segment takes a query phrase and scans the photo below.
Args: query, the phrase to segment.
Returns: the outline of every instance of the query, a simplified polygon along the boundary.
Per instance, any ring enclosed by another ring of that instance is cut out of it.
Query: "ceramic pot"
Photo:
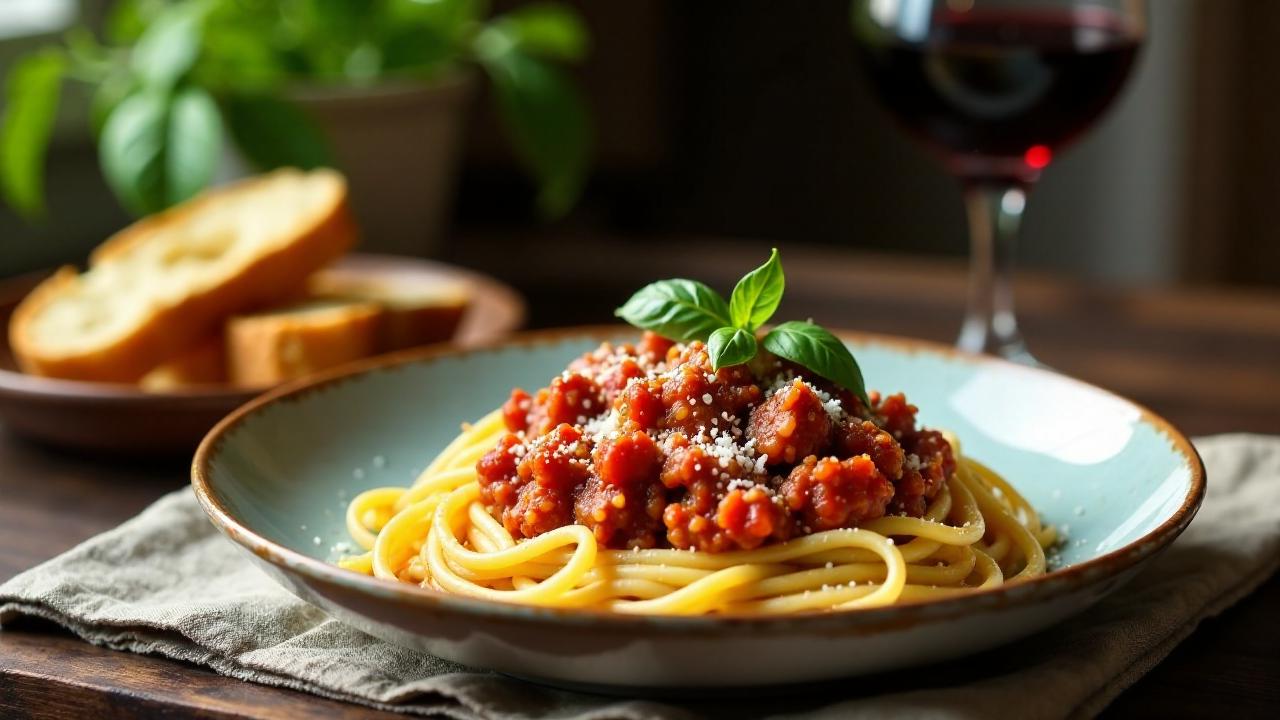
[[[458,73],[430,83],[399,81],[364,87],[334,85],[302,87],[289,90],[286,97],[315,119],[330,141],[337,165],[350,180],[352,203],[362,231],[360,249],[365,252],[420,256],[432,255],[448,223],[464,138],[464,125],[476,84],[472,74]],[[223,183],[254,173],[254,169],[229,141],[214,182]]]
[[[364,251],[424,256],[432,252],[447,225],[462,149],[464,123],[475,85],[473,75],[459,73],[430,83],[397,82],[365,87],[312,87],[291,91],[291,98],[317,121],[330,139],[338,165],[350,179],[353,206],[363,232],[361,247]]]

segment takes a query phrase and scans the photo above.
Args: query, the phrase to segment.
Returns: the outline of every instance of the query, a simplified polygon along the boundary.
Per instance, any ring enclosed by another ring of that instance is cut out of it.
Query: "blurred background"
[[[654,237],[694,253],[734,242],[781,246],[798,254],[814,246],[920,259],[921,264],[961,262],[968,249],[959,188],[934,159],[895,128],[872,95],[855,57],[845,0],[746,0],[575,2],[591,35],[587,58],[571,67],[594,119],[590,174],[576,207],[550,220],[538,209],[537,190],[503,137],[488,83],[470,78],[448,103],[450,120],[438,120],[441,101],[389,101],[382,83],[365,83],[359,96],[333,99],[332,82],[307,108],[330,130],[355,117],[420,128],[433,122],[447,126],[399,147],[456,146],[459,158],[413,160],[447,166],[438,180],[393,179],[411,213],[394,222],[424,228],[411,238],[397,237],[377,220],[400,210],[365,210],[366,248],[440,257],[491,272],[533,295],[535,324],[551,323],[536,301],[553,296],[585,252],[597,257],[638,258]],[[1272,29],[1280,25],[1280,3],[1233,0],[1161,0],[1150,4],[1150,33],[1128,85],[1098,125],[1058,157],[1030,197],[1019,258],[1023,268],[1107,285],[1280,285],[1279,203],[1273,199],[1280,177],[1280,84],[1266,79],[1280,72],[1280,51]],[[47,214],[31,223],[0,204],[0,276],[83,259],[88,250],[131,219],[104,183],[87,113],[91,90],[66,84],[46,165]],[[82,24],[101,36],[115,4],[109,0],[5,0],[0,3],[0,72],[8,72],[16,58]],[[246,173],[244,162],[225,150],[215,180]],[[555,315],[556,322],[607,317],[607,309],[578,317]],[[368,125],[338,132],[375,137]],[[522,5],[496,2],[494,13]],[[557,260],[557,247],[578,253]]]

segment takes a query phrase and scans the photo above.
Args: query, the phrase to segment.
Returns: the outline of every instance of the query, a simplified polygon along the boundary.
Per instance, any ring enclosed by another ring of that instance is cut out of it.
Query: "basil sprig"
[[[696,340],[706,341],[715,330],[730,325],[728,304],[712,289],[700,282],[686,279],[672,279],[651,283],[637,292],[614,314],[639,328],[650,330],[670,339],[685,342]]]
[[[737,283],[728,302],[705,284],[687,279],[662,280],[646,286],[632,296],[615,314],[635,326],[680,342],[705,341],[713,369],[743,364],[755,357],[760,343],[773,354],[796,363],[857,395],[865,405],[870,406],[860,368],[846,345],[829,331],[811,322],[788,321],[776,326],[757,343],[756,331],[771,318],[780,303],[785,287],[785,279],[778,252],[775,248],[766,263],[747,274]]]
[[[708,351],[714,369],[746,363],[757,354],[757,343],[754,333],[743,328],[737,327],[721,327],[712,333],[707,342]]]
[[[754,331],[768,320],[775,312],[781,300],[785,287],[785,278],[777,250],[775,247],[765,264],[745,275],[735,286],[730,299],[730,318],[734,327]]]
[[[774,354],[797,363],[844,388],[854,392],[862,401],[867,408],[871,406],[860,369],[847,346],[829,331],[809,321],[790,321],[778,325],[763,338],[763,346]]]

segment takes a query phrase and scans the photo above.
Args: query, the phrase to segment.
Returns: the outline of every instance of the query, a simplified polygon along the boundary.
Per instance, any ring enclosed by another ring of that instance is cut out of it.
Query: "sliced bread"
[[[268,311],[232,317],[226,324],[228,375],[233,384],[251,387],[264,387],[376,354],[382,309],[377,303],[334,300],[312,300]]]
[[[347,186],[341,175],[328,169],[309,172],[287,169],[212,190],[165,212],[145,218],[114,236],[93,253],[86,273],[65,266],[38,287],[15,309],[9,328],[11,345],[22,370],[33,374],[81,380],[135,382],[164,361],[176,357],[219,330],[228,316],[297,296],[308,275],[343,254],[355,241],[356,229],[347,205]]]
[[[153,369],[141,378],[139,385],[145,390],[152,392],[167,392],[194,387],[223,384],[227,381],[226,348],[223,333],[217,332]]]
[[[308,280],[309,295],[319,298],[374,302],[383,307],[377,352],[388,352],[448,340],[453,337],[467,309],[471,293],[469,286],[461,280],[442,280],[438,282],[423,282],[420,278],[346,268],[332,268],[319,271]]]

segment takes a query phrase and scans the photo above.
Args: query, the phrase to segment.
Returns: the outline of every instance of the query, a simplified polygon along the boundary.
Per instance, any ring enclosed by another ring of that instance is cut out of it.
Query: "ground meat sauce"
[[[799,367],[762,353],[752,363],[713,371],[703,343],[675,344],[648,332],[637,346],[606,344],[576,360],[547,386],[532,395],[517,388],[501,409],[508,432],[476,465],[482,501],[513,536],[527,538],[574,522],[589,527],[602,547],[669,547],[714,552],[746,549],[819,531],[859,525],[889,513],[920,516],[956,465],[952,449],[940,433],[916,427],[916,409],[900,393],[882,398],[873,392],[869,409],[854,396]]]

